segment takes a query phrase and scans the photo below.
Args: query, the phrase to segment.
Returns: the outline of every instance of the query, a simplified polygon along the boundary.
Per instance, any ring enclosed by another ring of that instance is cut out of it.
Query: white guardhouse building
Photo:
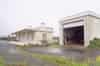
[[[35,28],[29,27],[28,27],[15,32],[16,33],[12,33],[16,35],[16,39],[17,45],[19,42],[19,46],[21,43],[22,45],[26,44],[26,45],[30,44],[37,45],[43,45],[47,44],[45,45],[52,43],[53,39],[53,29],[51,27],[47,27],[43,25]]]
[[[91,11],[85,11],[87,12],[82,12],[75,15],[70,16],[66,17],[60,21],[60,45],[73,46],[78,46],[87,47],[89,44],[90,40],[94,39],[95,38],[100,38],[100,16],[97,14]]]

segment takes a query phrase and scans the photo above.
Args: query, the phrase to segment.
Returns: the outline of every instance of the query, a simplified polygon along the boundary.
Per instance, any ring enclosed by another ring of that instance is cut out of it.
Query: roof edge
[[[92,11],[84,11],[86,12],[81,12],[74,15],[65,17],[61,20],[59,21],[61,22],[67,20],[68,20],[79,17],[89,16],[93,16],[97,18],[100,18],[100,15],[99,15]]]

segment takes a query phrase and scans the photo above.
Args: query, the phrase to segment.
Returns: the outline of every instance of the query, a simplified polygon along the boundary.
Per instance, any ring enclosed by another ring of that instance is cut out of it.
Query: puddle
[[[15,54],[20,52],[14,48],[11,48],[7,51],[10,53]]]
[[[53,49],[48,49],[48,52],[53,53],[62,53],[61,49],[55,48],[51,48]]]

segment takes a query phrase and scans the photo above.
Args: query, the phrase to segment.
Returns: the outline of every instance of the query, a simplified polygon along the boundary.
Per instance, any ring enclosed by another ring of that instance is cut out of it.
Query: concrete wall
[[[84,18],[82,17],[77,17],[79,18],[75,18],[73,19],[67,20],[60,22],[60,29],[59,27],[60,35],[60,43],[59,41],[60,45],[64,45],[64,28],[67,28],[80,26],[84,25]]]
[[[84,19],[84,45],[86,48],[89,44],[91,34],[90,33],[92,32],[91,27],[92,26],[90,22],[91,22],[91,20],[89,16],[85,16]]]
[[[60,41],[59,42],[62,47],[64,44],[64,35],[63,30],[64,28],[62,23],[60,22],[59,30],[60,34],[60,38],[59,39]]]
[[[92,19],[92,23],[91,30],[92,30],[90,40],[94,38],[100,38],[100,19],[95,17],[90,17],[91,21]]]
[[[24,31],[16,33],[16,39],[19,41],[29,43],[37,44],[41,44],[41,40],[43,40],[43,35],[44,33],[48,36],[46,36],[46,40],[50,43],[52,43],[53,39],[53,36],[51,32],[41,32],[42,31],[34,32],[30,31],[32,32],[28,31],[22,32]]]
[[[34,38],[34,32],[22,32],[24,31],[16,33],[16,40],[24,42],[28,42],[33,40]]]
[[[53,43],[53,36],[51,32],[48,32],[47,35],[47,39],[48,43]]]
[[[85,35],[84,37],[85,37],[84,41],[85,39],[85,46],[86,48],[89,44],[90,40],[94,39],[95,38],[100,38],[100,19],[93,16],[86,16],[85,18],[84,16],[85,26],[84,24],[84,29],[85,33],[84,31]]]
[[[82,22],[84,27],[84,47],[87,47],[89,44],[90,40],[94,39],[95,38],[100,38],[100,17],[94,13],[89,12],[91,13],[87,12],[86,12],[86,14],[82,13],[84,14],[79,14],[75,16],[72,16],[68,18],[69,17],[62,19],[64,20],[60,21],[60,29],[59,27],[60,35],[60,45],[64,45],[64,33],[63,32],[64,28],[69,27],[73,27],[74,25],[74,28],[77,24],[75,26],[74,22],[75,23],[74,21],[80,20],[80,19],[84,21]],[[64,26],[64,24],[67,24],[71,22],[73,24]]]

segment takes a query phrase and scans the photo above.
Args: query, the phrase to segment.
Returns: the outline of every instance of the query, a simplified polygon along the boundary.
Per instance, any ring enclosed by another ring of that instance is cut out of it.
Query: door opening
[[[78,45],[83,46],[84,44],[84,26],[78,26],[76,27],[64,28],[64,44],[67,45]]]

